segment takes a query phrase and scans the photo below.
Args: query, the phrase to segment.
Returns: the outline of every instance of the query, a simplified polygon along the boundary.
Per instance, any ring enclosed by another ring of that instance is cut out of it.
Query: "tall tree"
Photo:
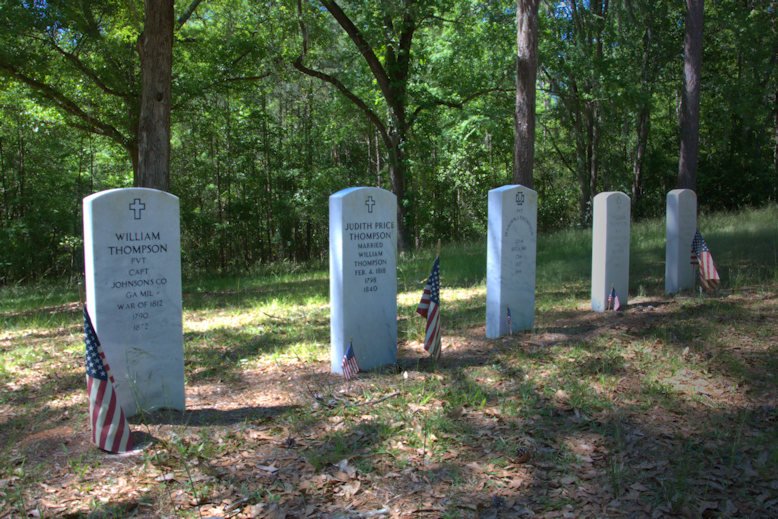
[[[532,188],[533,182],[535,127],[536,83],[537,69],[538,33],[538,14],[539,0],[517,0],[517,10],[516,15],[517,35],[516,87],[514,161],[513,178],[514,182]]]
[[[380,2],[365,6],[363,2],[353,2],[350,6],[353,13],[349,16],[335,0],[320,0],[321,4],[340,27],[358,52],[370,75],[369,86],[362,95],[344,80],[353,70],[344,71],[340,76],[321,70],[328,64],[321,64],[317,70],[305,62],[309,47],[309,38],[302,6],[302,0],[298,0],[298,13],[303,40],[302,52],[292,64],[298,71],[331,84],[367,117],[377,130],[387,150],[388,168],[393,191],[398,199],[398,219],[400,248],[409,249],[413,243],[414,222],[414,203],[409,190],[407,144],[411,129],[422,111],[437,106],[444,106],[461,109],[464,104],[476,98],[500,89],[496,87],[480,88],[467,93],[452,92],[451,97],[443,97],[422,82],[413,82],[412,46],[417,33],[425,24],[458,23],[448,21],[441,15],[435,1],[404,0],[397,2]],[[387,114],[384,118],[375,107],[377,99],[383,104]],[[359,28],[354,20],[361,21]]]
[[[140,42],[142,87],[138,133],[139,154],[135,185],[169,191],[170,185],[170,124],[174,13],[174,0],[145,0],[145,20],[144,29]]]
[[[417,14],[414,0],[403,0],[400,17],[393,17],[390,9],[384,4],[383,19],[386,37],[383,42],[384,58],[383,63],[363,33],[334,0],[320,0],[322,4],[337,22],[357,48],[373,76],[388,108],[389,118],[386,122],[374,112],[365,101],[355,94],[335,76],[310,68],[303,63],[308,49],[307,29],[302,25],[303,39],[303,53],[294,62],[295,68],[306,74],[332,84],[364,113],[377,129],[387,149],[392,190],[398,199],[399,241],[402,249],[410,248],[409,224],[406,220],[406,158],[403,150],[409,128],[407,108],[407,90],[411,59],[411,47],[417,26]],[[303,25],[302,1],[298,0],[299,20]]]
[[[136,2],[125,2],[121,10],[111,1],[75,2],[64,0],[52,0],[45,2],[2,2],[3,16],[0,20],[0,73],[28,87],[43,102],[57,108],[71,126],[106,137],[125,149],[132,164],[135,184],[166,189],[169,183],[169,145],[161,145],[170,137],[170,82],[172,62],[173,0],[147,1],[145,15],[137,13]],[[202,0],[192,0],[178,19],[178,30],[189,19]],[[139,171],[141,156],[144,163],[144,174]]]
[[[699,148],[700,94],[700,86],[702,59],[704,0],[686,0],[687,10],[685,20],[684,53],[684,81],[681,100],[680,125],[680,134],[681,138],[679,159],[678,182],[678,188],[695,190]]]
[[[561,117],[571,132],[575,148],[575,161],[564,160],[567,167],[573,171],[579,183],[579,219],[581,224],[586,224],[591,216],[591,204],[600,183],[602,116],[608,104],[602,101],[612,94],[602,82],[609,74],[603,41],[606,36],[606,29],[610,21],[608,0],[568,0],[548,7],[556,25],[556,38],[549,38],[551,45],[555,47],[549,60],[544,61],[543,71],[554,95],[561,99]]]

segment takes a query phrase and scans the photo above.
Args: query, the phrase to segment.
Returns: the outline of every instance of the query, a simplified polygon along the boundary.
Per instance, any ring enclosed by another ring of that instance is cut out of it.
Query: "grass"
[[[441,254],[446,349],[441,363],[432,363],[418,351],[424,324],[414,311],[434,253],[424,250],[402,256],[398,267],[400,366],[361,376],[350,385],[329,374],[329,309],[326,265],[278,266],[248,276],[188,277],[184,284],[185,368],[189,404],[187,413],[158,413],[133,419],[133,427],[153,441],[138,457],[116,458],[102,454],[86,442],[79,287],[51,284],[0,288],[0,404],[0,516],[30,514],[112,516],[300,515],[312,505],[314,516],[383,509],[433,517],[512,516],[527,509],[540,516],[564,511],[582,516],[668,514],[701,515],[704,506],[718,514],[768,516],[778,512],[772,480],[778,471],[778,335],[778,208],[700,216],[700,225],[722,275],[722,292],[714,297],[691,294],[664,298],[663,221],[647,221],[632,227],[630,294],[639,303],[620,315],[588,313],[591,232],[571,230],[539,236],[535,330],[493,342],[483,339],[486,243],[446,245]],[[531,462],[516,463],[517,446],[531,447]]]

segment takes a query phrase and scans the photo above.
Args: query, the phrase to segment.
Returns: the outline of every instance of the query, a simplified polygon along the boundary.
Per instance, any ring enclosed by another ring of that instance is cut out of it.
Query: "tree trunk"
[[[514,164],[513,182],[533,189],[534,145],[536,89],[538,34],[538,14],[539,0],[517,0],[517,71],[515,117]]]
[[[640,104],[637,123],[636,146],[633,165],[632,199],[633,215],[642,195],[643,169],[650,127],[651,95],[652,96],[650,62],[651,58],[650,51],[653,32],[650,20],[643,37],[643,48],[641,64],[641,93],[643,97]]]
[[[679,160],[678,188],[696,190],[696,177],[698,161],[699,141],[699,121],[700,85],[702,54],[703,22],[704,0],[686,0],[687,8],[684,44],[684,87],[682,92],[680,129],[681,137]]]
[[[138,132],[138,164],[136,180],[136,186],[154,188],[166,191],[170,190],[170,126],[174,8],[174,0],[145,0],[145,22],[144,31],[141,37],[141,63],[142,85],[141,105]]]
[[[775,93],[774,104],[774,173],[775,175],[773,193],[773,199],[774,201],[778,200],[778,89]]]
[[[9,197],[6,173],[5,168],[5,159],[2,139],[0,136],[0,186],[3,192],[2,207],[0,207],[0,228],[4,227],[8,206]]]
[[[589,129],[588,133],[589,137],[588,170],[589,168],[589,192],[592,199],[597,192],[597,186],[599,174],[599,158],[598,153],[600,137],[599,115],[598,104],[593,101],[589,114]]]
[[[633,166],[632,199],[632,206],[635,208],[642,194],[643,170],[644,159],[647,145],[650,123],[650,109],[645,103],[641,108],[638,115],[637,130],[637,139],[635,155]]]
[[[18,173],[17,177],[18,191],[19,195],[18,196],[19,203],[17,203],[17,209],[14,216],[23,217],[26,212],[25,190],[26,172],[26,150],[24,137],[21,124],[18,129],[18,135],[19,139],[18,148]]]
[[[413,240],[407,229],[413,228],[406,220],[406,216],[413,211],[405,211],[403,203],[406,197],[405,174],[406,163],[401,146],[402,142],[401,136],[397,134],[393,134],[390,138],[392,143],[387,144],[389,172],[393,192],[397,198],[398,246],[401,251],[410,250]]]

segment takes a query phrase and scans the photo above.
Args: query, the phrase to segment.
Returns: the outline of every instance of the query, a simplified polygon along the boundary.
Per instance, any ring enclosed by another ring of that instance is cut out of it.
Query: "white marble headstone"
[[[114,376],[119,402],[127,415],[131,416],[141,411],[163,408],[183,410],[185,405],[180,250],[179,201],[175,196],[158,190],[142,188],[108,190],[86,197],[83,202],[85,270],[87,305],[95,330],[102,345]]]
[[[330,196],[329,203],[331,339],[331,372],[342,374],[342,359],[351,341],[360,370],[367,370],[396,363],[397,341],[397,204],[395,195],[383,189],[370,187],[355,187],[342,190]]]
[[[604,192],[595,196],[593,212],[593,237],[591,303],[593,311],[602,312],[607,309],[607,300],[612,288],[614,288],[623,308],[627,306],[628,298],[630,243],[630,199],[626,194],[619,192]]]
[[[670,191],[667,195],[666,216],[666,254],[665,277],[665,293],[672,294],[688,289],[693,289],[695,284],[694,269],[690,263],[691,247],[697,226],[697,198],[694,191],[687,189],[678,189]]]
[[[534,318],[536,270],[537,224],[537,193],[532,189],[519,185],[509,185],[488,191],[487,277],[486,312],[486,337],[497,338],[511,333],[508,327],[507,310],[511,311],[511,327],[513,332],[532,329]]]

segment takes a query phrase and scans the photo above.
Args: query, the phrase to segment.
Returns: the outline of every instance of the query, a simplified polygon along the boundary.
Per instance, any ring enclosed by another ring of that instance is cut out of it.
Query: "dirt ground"
[[[481,326],[445,335],[443,359],[435,366],[416,343],[401,344],[397,369],[361,375],[350,384],[329,373],[329,363],[266,362],[241,370],[237,379],[188,384],[186,413],[163,411],[131,419],[140,450],[124,455],[109,455],[89,444],[85,418],[87,399],[76,375],[66,375],[81,359],[64,357],[61,379],[53,386],[43,384],[58,374],[16,384],[38,385],[40,419],[29,421],[28,431],[7,448],[0,475],[0,516],[5,517],[486,517],[777,517],[778,509],[778,293],[765,291],[722,296],[716,301],[645,298],[632,300],[626,312],[595,314],[584,308],[541,313],[534,332],[487,341]],[[24,421],[13,399],[0,408],[0,429]],[[479,403],[467,399],[476,391],[485,395]],[[52,386],[58,390],[57,399],[44,398]]]

